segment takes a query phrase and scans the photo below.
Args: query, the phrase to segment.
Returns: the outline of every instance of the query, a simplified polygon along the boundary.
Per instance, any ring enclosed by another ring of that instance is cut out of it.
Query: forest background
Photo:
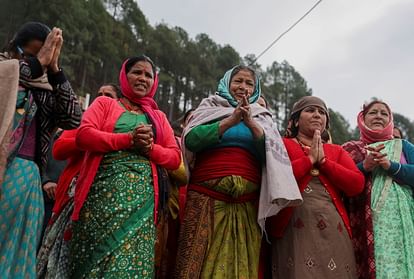
[[[84,96],[88,93],[94,98],[100,85],[107,83],[117,83],[120,66],[125,58],[144,53],[153,59],[160,73],[159,88],[155,98],[161,110],[165,112],[174,127],[178,129],[184,112],[197,106],[202,99],[214,93],[219,80],[226,70],[237,64],[244,63],[253,66],[260,74],[262,82],[262,92],[267,100],[279,129],[282,133],[286,125],[287,117],[294,102],[303,96],[316,94],[306,80],[288,61],[276,61],[265,67],[255,62],[256,58],[254,54],[248,54],[242,57],[231,45],[221,45],[213,41],[208,34],[200,33],[192,39],[183,28],[170,26],[166,23],[151,26],[137,4],[132,0],[1,0],[0,21],[0,44],[5,47],[22,23],[33,20],[40,21],[52,27],[56,26],[63,29],[64,45],[60,62],[78,96]],[[334,143],[340,144],[349,140],[359,138],[358,129],[353,129],[340,112],[330,109],[331,123],[330,129]],[[394,112],[394,119],[396,126],[400,127],[407,139],[414,142],[414,123],[403,115]]]

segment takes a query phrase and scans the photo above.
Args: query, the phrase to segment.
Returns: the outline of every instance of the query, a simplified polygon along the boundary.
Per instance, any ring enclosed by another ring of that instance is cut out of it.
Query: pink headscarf
[[[393,116],[390,109],[388,105],[382,102],[377,102],[383,104],[387,107],[387,108],[390,114],[390,120],[389,122],[384,129],[374,130],[371,129],[366,126],[364,120],[364,110],[359,113],[358,116],[357,120],[358,124],[358,127],[360,131],[360,140],[366,144],[370,144],[376,142],[384,141],[388,140],[393,139],[393,131],[394,125],[393,120]]]
[[[133,91],[128,81],[125,67],[127,63],[131,58],[124,60],[119,76],[119,79],[122,95],[135,104],[140,105],[142,110],[147,113],[151,121],[155,128],[155,142],[158,143],[162,142],[163,134],[162,128],[161,126],[162,120],[158,113],[156,113],[156,110],[159,110],[157,103],[155,102],[153,98],[156,92],[158,85],[158,74],[154,71],[154,82],[149,92],[146,96],[142,97],[137,96]],[[145,59],[136,61],[146,61]]]

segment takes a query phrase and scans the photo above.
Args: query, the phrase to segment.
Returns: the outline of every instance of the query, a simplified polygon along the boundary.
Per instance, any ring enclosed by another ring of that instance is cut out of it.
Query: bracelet
[[[399,173],[399,172],[401,169],[401,163],[397,163],[399,164],[397,171],[395,171],[392,175],[394,176]]]

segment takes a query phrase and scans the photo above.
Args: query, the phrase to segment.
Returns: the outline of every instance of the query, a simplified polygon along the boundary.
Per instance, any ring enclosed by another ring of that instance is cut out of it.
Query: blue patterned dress
[[[39,169],[36,163],[29,159],[22,158],[17,155],[9,162],[1,188],[0,195],[0,278],[4,279],[11,278],[15,279],[22,278],[36,278],[36,254],[37,246],[40,241],[44,211],[44,206]],[[27,95],[25,91],[21,90],[18,94],[17,107],[23,108],[15,113],[14,130],[13,135],[17,135],[12,140],[12,144],[18,146],[22,145],[26,136],[36,111],[36,105]]]

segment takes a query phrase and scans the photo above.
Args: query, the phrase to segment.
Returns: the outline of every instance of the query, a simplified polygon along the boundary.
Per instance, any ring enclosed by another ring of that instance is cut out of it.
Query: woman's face
[[[367,112],[364,118],[365,125],[369,128],[373,130],[377,130],[384,129],[386,126],[390,121],[390,114],[387,108],[384,104],[380,103],[375,103]]]
[[[325,111],[321,108],[317,106],[308,106],[301,111],[297,125],[298,125],[299,132],[308,136],[312,137],[315,131],[315,130],[319,130],[321,133],[325,130],[327,118]]]
[[[130,86],[134,93],[139,97],[143,97],[147,95],[150,91],[154,82],[154,76],[152,66],[149,62],[145,61],[139,61],[133,65],[127,74],[127,78]]]
[[[393,131],[393,137],[395,138],[402,139],[402,135],[401,131],[397,128],[394,128]]]
[[[105,96],[109,97],[113,99],[117,99],[117,94],[115,90],[112,86],[108,85],[103,85],[105,86],[101,86],[98,91],[98,96]]]
[[[252,94],[254,90],[255,82],[253,74],[248,70],[241,70],[233,76],[230,82],[230,92],[234,98],[238,101],[242,100],[245,95],[248,98]]]
[[[19,53],[22,57],[36,57],[42,47],[44,43],[42,41],[38,40],[35,39],[28,42],[24,47],[20,46],[22,48],[23,52],[23,54]]]

